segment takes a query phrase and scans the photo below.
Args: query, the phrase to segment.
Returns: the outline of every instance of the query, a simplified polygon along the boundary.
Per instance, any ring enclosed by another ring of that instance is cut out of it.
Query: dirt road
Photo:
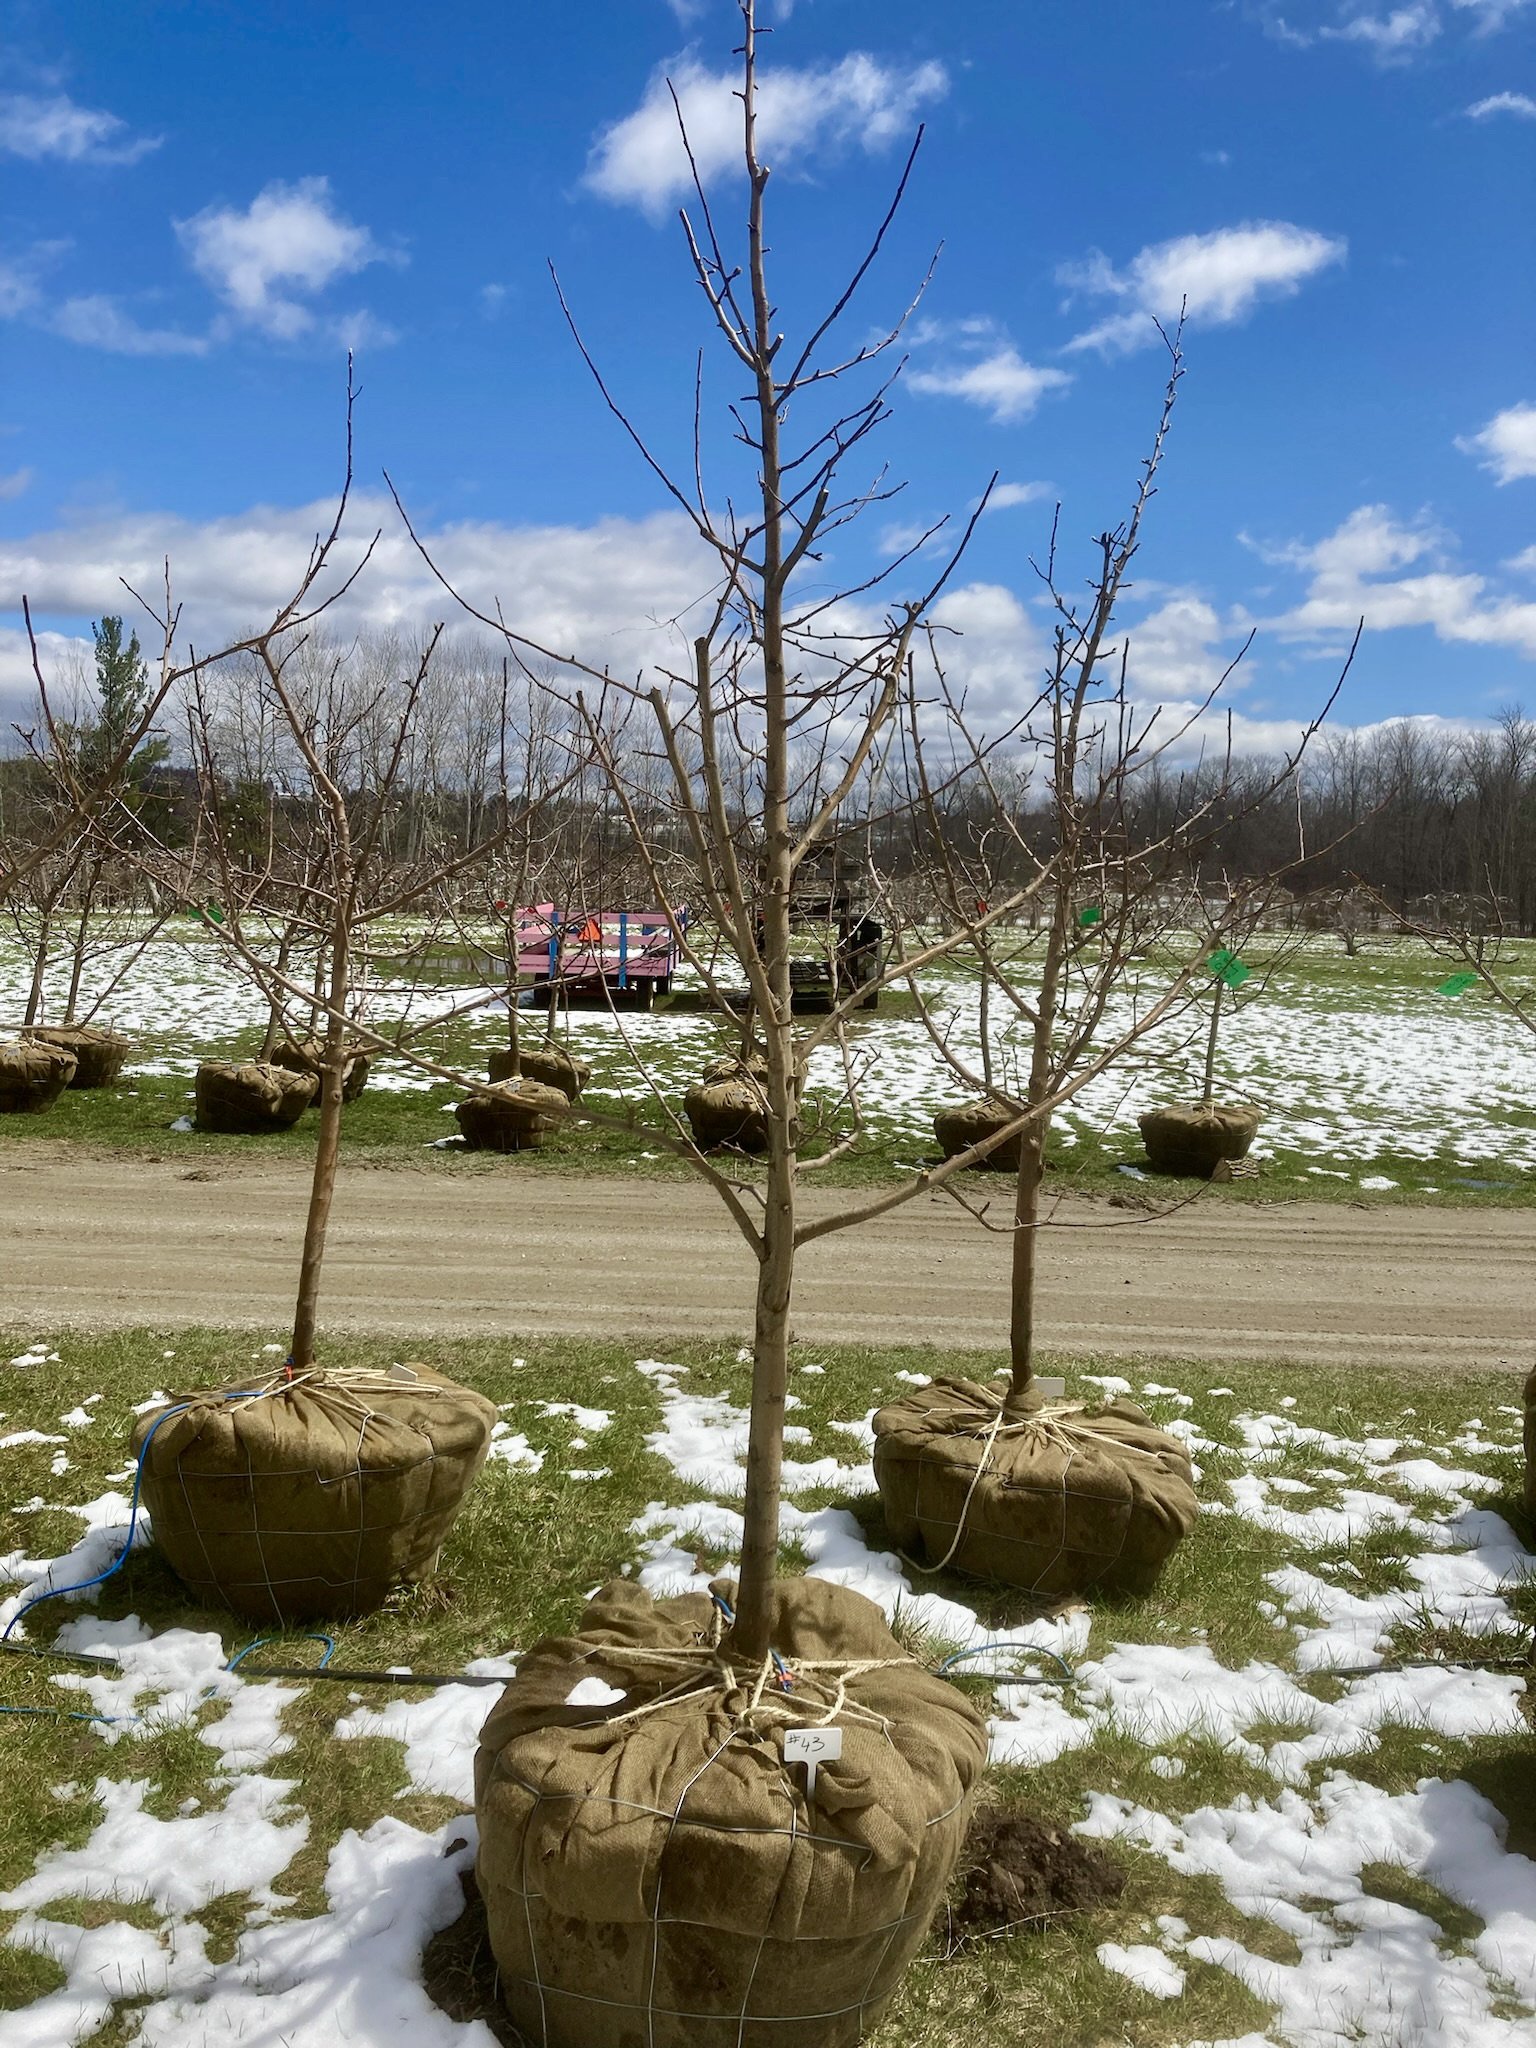
[[[1263,1209],[1210,1202],[1154,1222],[1100,1203],[1064,1203],[1042,1249],[1043,1342],[1059,1349],[1175,1356],[1528,1367],[1536,1344],[1536,1218],[1528,1213],[1343,1208],[1305,1204]],[[512,1165],[465,1178],[402,1170],[343,1173],[325,1271],[323,1314],[333,1327],[453,1334],[570,1332],[647,1342],[664,1333],[730,1333],[750,1329],[750,1269],[745,1249],[710,1190],[688,1183],[568,1178]],[[0,1157],[0,1323],[38,1334],[63,1326],[226,1324],[281,1326],[291,1301],[308,1177],[297,1164],[230,1168],[43,1155],[30,1149]],[[793,1318],[800,1338],[995,1346],[1004,1338],[1007,1249],[946,1200],[927,1196],[854,1235],[817,1242],[805,1251]],[[812,1195],[811,1214],[847,1201],[843,1194]]]

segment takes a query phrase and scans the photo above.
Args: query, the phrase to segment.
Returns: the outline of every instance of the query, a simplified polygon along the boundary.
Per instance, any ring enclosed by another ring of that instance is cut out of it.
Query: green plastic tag
[[[1438,987],[1436,992],[1445,996],[1459,996],[1476,983],[1478,976],[1472,971],[1458,971],[1450,976]]]
[[[1078,917],[1078,923],[1080,927],[1087,928],[1097,925],[1102,921],[1102,908],[1094,906],[1088,906],[1080,911]]]
[[[1219,979],[1231,990],[1238,990],[1250,977],[1251,971],[1240,959],[1237,954],[1226,949],[1217,949],[1208,958],[1207,965],[1210,972]]]

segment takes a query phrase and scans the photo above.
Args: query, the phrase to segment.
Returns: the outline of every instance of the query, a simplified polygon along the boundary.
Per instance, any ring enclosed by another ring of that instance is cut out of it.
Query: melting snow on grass
[[[1452,1443],[1308,1429],[1285,1411],[1192,1423],[1183,1390],[1153,1382],[1140,1391],[1210,1469],[1203,1504],[1219,1525],[1284,1547],[1263,1607],[1276,1649],[1229,1664],[1200,1639],[1116,1640],[1114,1610],[1077,1608],[999,1629],[869,1536],[871,1414],[810,1423],[810,1400],[794,1402],[782,1534],[805,1570],[866,1593],[927,1657],[968,1650],[967,1669],[996,1677],[989,1724],[994,1762],[1034,1768],[1105,1741],[1135,1744],[1160,1792],[1150,1803],[1092,1791],[1079,1826],[1218,1884],[1237,1911],[1270,1924],[1295,1945],[1286,1962],[1167,1914],[1136,1938],[1098,1944],[1098,1966],[1175,2011],[1198,1964],[1229,1972],[1273,2012],[1241,2048],[1527,2048],[1536,2038],[1536,1866],[1505,1848],[1501,1816],[1466,1782],[1429,1779],[1391,1794],[1346,1772],[1396,1727],[1448,1742],[1525,1732],[1525,1681],[1517,1672],[1391,1664],[1400,1650],[1434,1637],[1507,1647],[1517,1623],[1512,1597],[1536,1563],[1487,1500],[1495,1484],[1465,1461],[1509,1448],[1519,1416],[1466,1424]],[[300,1689],[231,1673],[214,1632],[97,1618],[89,1591],[34,1618],[28,1638],[113,1664],[51,1675],[65,1709],[99,1715],[90,1732],[127,1773],[56,1791],[94,1806],[87,1838],[48,1850],[0,1902],[15,1918],[4,1940],[55,1960],[63,1987],[0,2017],[0,2048],[82,2042],[130,1996],[145,2048],[194,2048],[247,2038],[317,2048],[347,2039],[393,2048],[489,2048],[485,2029],[448,2020],[421,1989],[422,1947],[460,1911],[459,1875],[474,1854],[471,1820],[426,1833],[390,1816],[342,1834],[328,1852],[324,1912],[295,1918],[283,1882],[312,1825],[280,1760],[295,1746],[282,1721]],[[705,1368],[643,1359],[635,1368],[659,1494],[633,1521],[638,1579],[657,1594],[704,1587],[740,1551],[747,1416]],[[398,1741],[410,1791],[470,1803],[475,1744],[496,1688],[459,1682],[373,1703],[354,1694],[332,1724],[337,1741]],[[101,1571],[126,1537],[127,1499],[114,1490],[73,1509],[83,1535],[62,1559],[0,1559],[12,1588],[1,1623],[32,1593]],[[192,1729],[211,1754],[203,1794],[163,1812],[136,1745],[173,1728]],[[1213,1742],[1253,1776],[1255,1790],[1226,1804],[1178,1804],[1186,1744]],[[1382,1865],[1433,1888],[1482,1924],[1456,1940],[1424,1912],[1380,1895]],[[59,1901],[79,1897],[151,1909],[161,1924],[149,1932],[116,1919],[89,1930],[49,1916]],[[251,1903],[233,1954],[215,1963],[203,1917],[234,1894]],[[540,1416],[601,1437],[629,1402],[607,1409],[540,1401]],[[494,1448],[511,1466],[534,1471],[540,1454],[503,1422]],[[513,1671],[512,1652],[471,1664],[468,1675],[500,1679]],[[1073,1668],[1057,1683],[1052,1655]]]

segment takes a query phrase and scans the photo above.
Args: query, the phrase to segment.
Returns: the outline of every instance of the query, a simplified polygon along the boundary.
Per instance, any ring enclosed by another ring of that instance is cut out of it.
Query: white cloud
[[[706,182],[741,159],[742,119],[737,72],[712,72],[690,57],[652,75],[639,108],[602,131],[593,146],[583,181],[589,189],[616,203],[636,203],[653,216],[691,190],[691,178],[671,94],[675,91],[701,178]],[[921,106],[946,94],[949,74],[933,60],[913,66],[888,65],[857,51],[834,64],[803,68],[766,68],[759,73],[758,142],[760,157],[771,165],[820,153],[831,155],[850,144],[874,154],[911,129]]]
[[[1352,13],[1338,27],[1325,27],[1319,32],[1324,39],[1355,42],[1366,48],[1381,63],[1396,63],[1405,61],[1437,38],[1442,26],[1438,11],[1431,0],[1412,0],[1412,4],[1396,7],[1386,14]]]
[[[334,208],[327,178],[310,176],[290,184],[271,181],[243,212],[231,207],[211,207],[174,225],[192,265],[221,298],[235,320],[283,341],[298,338],[316,327],[316,314],[300,300],[320,294],[335,278],[353,274],[373,263],[396,259],[377,244],[369,229],[348,220]]]
[[[70,244],[63,241],[35,242],[23,254],[0,258],[0,319],[15,318],[31,312],[42,303],[43,296],[38,276],[66,252]]]
[[[0,501],[9,501],[18,498],[28,490],[34,479],[35,473],[29,466],[7,474],[0,475]]]
[[[1506,560],[1504,566],[1519,573],[1536,574],[1536,544],[1533,544],[1514,556]]]
[[[1304,283],[1346,257],[1347,241],[1285,222],[1255,221],[1207,233],[1182,236],[1141,249],[1124,271],[1118,271],[1097,251],[1084,263],[1063,268],[1061,281],[1078,291],[1121,299],[1127,308],[1072,339],[1067,349],[1126,350],[1157,341],[1157,322],[1166,329],[1178,321],[1182,306],[1191,324],[1224,325],[1242,321],[1261,300],[1293,296]]]
[[[1459,11],[1470,12],[1474,18],[1474,26],[1478,33],[1488,33],[1500,28],[1531,4],[1531,0],[1451,0],[1451,5]]]
[[[1523,403],[1499,412],[1477,435],[1457,439],[1456,445],[1464,452],[1478,455],[1484,468],[1492,472],[1500,485],[1536,475],[1536,404]]]
[[[1050,486],[1043,482],[1005,482],[995,484],[986,502],[986,511],[990,513],[1034,502],[1048,496],[1050,492]]]
[[[1284,562],[1309,574],[1308,592],[1298,607],[1261,623],[1289,637],[1337,641],[1347,637],[1363,615],[1369,632],[1426,627],[1441,641],[1504,647],[1536,660],[1536,604],[1493,591],[1484,575],[1451,567],[1448,539],[1426,523],[1404,527],[1384,505],[1358,507],[1334,532],[1316,543],[1257,550],[1266,560]]]
[[[1028,419],[1044,395],[1067,386],[1073,380],[1066,372],[1027,364],[1014,346],[1004,344],[971,362],[957,362],[927,370],[909,371],[907,379],[911,389],[919,393],[952,396],[983,408],[994,422],[1005,424]]]
[[[40,96],[11,93],[0,95],[0,150],[32,161],[54,160],[105,165],[131,164],[161,146],[161,137],[131,137],[125,120],[109,112],[81,107],[64,95]]]
[[[1464,111],[1469,118],[1483,120],[1499,114],[1509,114],[1518,118],[1536,119],[1536,100],[1528,95],[1511,91],[1502,91],[1469,105]]]
[[[142,327],[109,295],[93,295],[68,299],[51,312],[47,323],[54,332],[76,343],[114,353],[138,356],[201,355],[208,351],[208,338],[175,330]]]

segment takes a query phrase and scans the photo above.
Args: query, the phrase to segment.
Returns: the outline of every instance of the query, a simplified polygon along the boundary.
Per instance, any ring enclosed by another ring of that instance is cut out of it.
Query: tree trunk
[[[314,1366],[319,1283],[336,1177],[341,1119],[350,941],[347,917],[338,917],[331,936],[329,997],[331,1013],[326,1026],[316,1151],[309,1208],[306,1222],[290,1362],[299,1371]]]
[[[1208,1106],[1214,1101],[1214,1072],[1221,1010],[1224,991],[1224,983],[1218,978],[1215,984],[1203,1071],[1201,1102]]]
[[[52,936],[52,906],[43,911],[39,925],[37,946],[34,956],[33,972],[23,1018],[23,1026],[31,1026],[39,1022]]]

